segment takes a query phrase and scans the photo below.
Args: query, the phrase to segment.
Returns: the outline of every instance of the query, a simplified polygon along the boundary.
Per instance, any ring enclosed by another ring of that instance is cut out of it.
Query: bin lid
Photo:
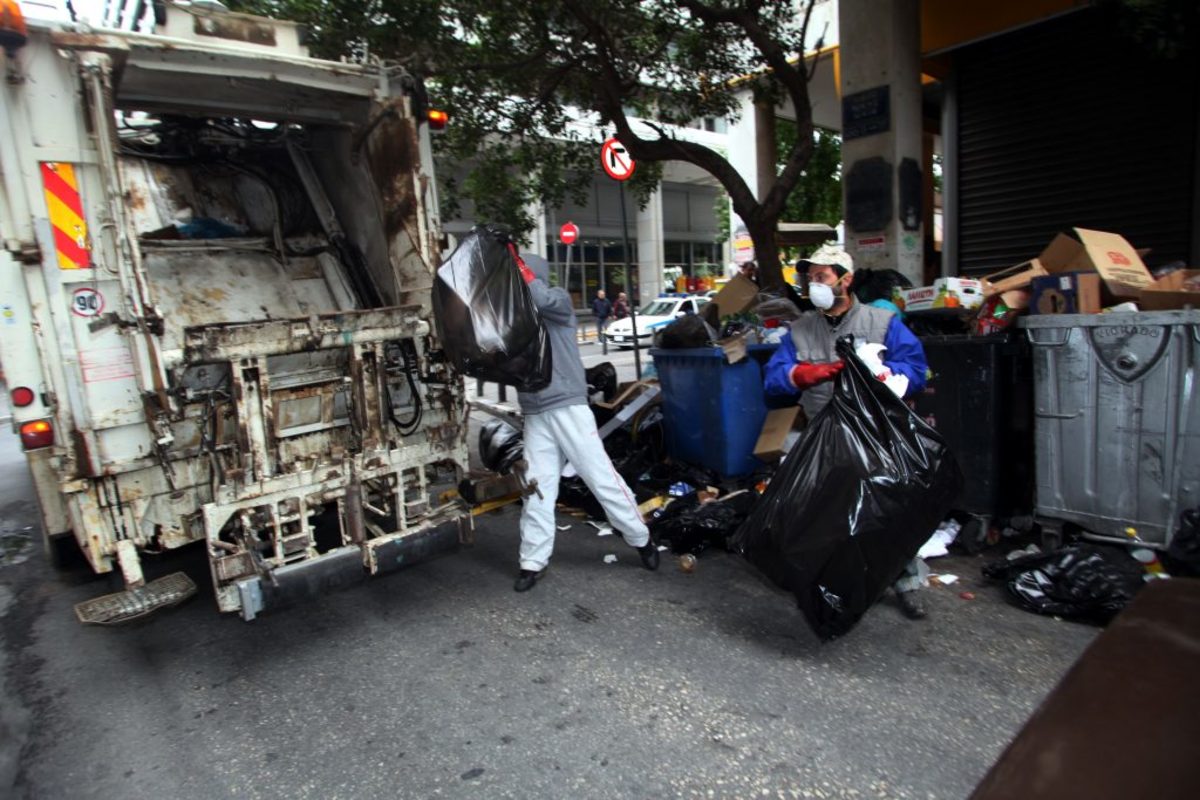
[[[1042,314],[1023,316],[1017,320],[1017,326],[1028,329],[1083,327],[1102,327],[1128,325],[1167,325],[1200,324],[1200,310],[1176,310],[1168,311],[1130,312],[1087,314]]]

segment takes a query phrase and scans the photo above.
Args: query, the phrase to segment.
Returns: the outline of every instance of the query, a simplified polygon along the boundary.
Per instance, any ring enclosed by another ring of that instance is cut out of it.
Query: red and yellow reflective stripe
[[[86,223],[74,168],[71,164],[58,162],[41,162],[41,175],[60,269],[83,269],[91,266]]]

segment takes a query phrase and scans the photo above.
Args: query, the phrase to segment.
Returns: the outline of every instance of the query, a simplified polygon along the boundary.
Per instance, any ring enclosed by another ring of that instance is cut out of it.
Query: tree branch
[[[665,131],[651,124],[661,138],[654,140],[643,139],[635,134],[624,111],[619,88],[623,83],[613,61],[610,46],[611,41],[603,27],[584,8],[580,0],[564,0],[564,4],[588,31],[596,43],[602,75],[600,83],[600,99],[603,113],[611,119],[617,130],[617,137],[628,150],[633,158],[654,161],[678,160],[693,164],[710,173],[720,182],[730,196],[736,212],[744,219],[757,218],[760,214],[759,204],[743,178],[723,156],[706,146],[665,136]]]

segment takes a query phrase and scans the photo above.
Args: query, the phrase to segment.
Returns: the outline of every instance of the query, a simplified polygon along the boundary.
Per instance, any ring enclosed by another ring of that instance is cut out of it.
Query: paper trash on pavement
[[[922,559],[937,558],[948,554],[948,547],[956,538],[961,527],[957,520],[949,520],[942,523],[925,544],[918,551],[917,556]]]
[[[604,563],[609,564],[615,563],[619,560],[615,554],[606,554],[603,559]]]

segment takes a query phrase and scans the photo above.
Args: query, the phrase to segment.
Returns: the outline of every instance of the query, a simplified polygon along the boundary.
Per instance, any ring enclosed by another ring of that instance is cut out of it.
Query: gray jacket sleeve
[[[574,311],[570,296],[565,290],[560,287],[551,288],[541,278],[531,282],[529,286],[534,303],[539,312],[547,321],[559,324],[569,324],[574,316]]]

